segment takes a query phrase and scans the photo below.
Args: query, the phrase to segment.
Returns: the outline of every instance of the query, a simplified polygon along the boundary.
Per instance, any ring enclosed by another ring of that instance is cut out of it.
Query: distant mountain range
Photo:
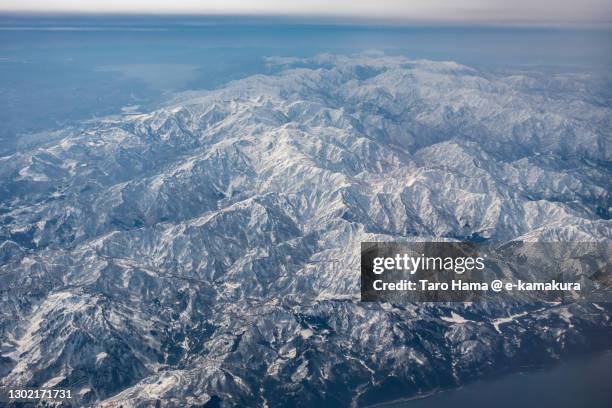
[[[486,303],[393,305],[359,303],[359,242],[443,238],[503,243],[511,240],[606,241],[612,237],[612,137],[612,106],[596,97],[588,76],[564,74],[503,74],[481,71],[451,62],[421,61],[373,53],[354,56],[323,55],[313,59],[269,59],[269,63],[286,67],[279,74],[250,76],[214,91],[183,93],[161,110],[107,118],[49,133],[47,141],[0,160],[0,386],[72,388],[77,405],[148,407],[157,399],[159,406],[358,406],[454,386],[486,375],[551,362],[570,355],[608,348],[612,345],[611,304],[533,302],[501,296]]]

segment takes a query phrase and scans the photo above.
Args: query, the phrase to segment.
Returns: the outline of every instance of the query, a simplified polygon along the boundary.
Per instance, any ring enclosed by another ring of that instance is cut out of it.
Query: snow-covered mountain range
[[[451,62],[416,61],[377,53],[352,56],[323,55],[312,59],[270,59],[268,63],[283,67],[278,74],[258,75],[231,82],[219,90],[181,93],[163,109],[93,121],[50,133],[47,141],[0,159],[0,385],[73,389],[80,405],[146,407],[158,399],[161,406],[283,406],[337,406],[362,405],[454,386],[481,376],[529,365],[549,363],[572,354],[611,347],[610,304],[530,302],[504,297],[484,303],[391,305],[359,303],[359,251],[361,242],[440,238],[482,240],[608,241],[612,236],[612,107],[595,92],[587,75],[484,72]]]

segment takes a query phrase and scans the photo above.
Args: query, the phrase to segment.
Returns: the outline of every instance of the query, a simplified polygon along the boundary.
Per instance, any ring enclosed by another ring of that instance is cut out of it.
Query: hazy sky
[[[612,20],[612,0],[250,0],[78,0],[0,0],[0,10],[9,11],[101,12],[172,13],[268,14],[327,15],[337,16],[387,18],[415,20],[463,21],[535,23],[569,23],[608,22]]]

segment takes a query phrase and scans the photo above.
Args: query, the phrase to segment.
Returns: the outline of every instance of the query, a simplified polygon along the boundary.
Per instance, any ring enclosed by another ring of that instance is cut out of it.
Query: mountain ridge
[[[406,396],[454,385],[525,362],[550,363],[575,353],[608,348],[611,328],[608,304],[550,304],[503,297],[483,304],[449,305],[374,305],[358,303],[360,242],[370,241],[477,238],[497,242],[522,241],[609,241],[611,236],[610,159],[611,108],[592,103],[579,87],[543,95],[540,80],[487,73],[449,62],[417,61],[379,54],[351,56],[324,55],[311,59],[269,60],[287,67],[277,74],[247,77],[214,91],[192,92],[153,112],[105,119],[65,130],[61,138],[0,159],[0,271],[3,281],[0,348],[2,385],[65,387],[74,389],[80,404],[144,406],[157,398],[164,407],[217,402],[228,405],[368,405],[402,390]]]

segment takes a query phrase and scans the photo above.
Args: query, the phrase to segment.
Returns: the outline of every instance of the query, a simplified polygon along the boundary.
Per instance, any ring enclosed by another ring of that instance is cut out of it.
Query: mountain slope
[[[484,304],[413,304],[396,306],[358,303],[360,241],[440,238],[493,240],[606,241],[612,236],[610,180],[612,109],[560,75],[544,83],[527,75],[504,75],[482,72],[450,62],[415,61],[382,55],[326,56],[308,60],[270,61],[289,65],[277,75],[260,75],[232,82],[217,91],[188,93],[177,97],[168,107],[149,113],[112,118],[69,128],[47,144],[0,159],[1,359],[2,385],[71,387],[82,404],[145,406],[157,398],[166,406],[220,402],[227,405],[339,405],[371,403],[454,385],[490,373],[530,364],[546,363],[574,353],[609,347],[611,328],[609,306],[602,304],[550,304],[503,297]]]

